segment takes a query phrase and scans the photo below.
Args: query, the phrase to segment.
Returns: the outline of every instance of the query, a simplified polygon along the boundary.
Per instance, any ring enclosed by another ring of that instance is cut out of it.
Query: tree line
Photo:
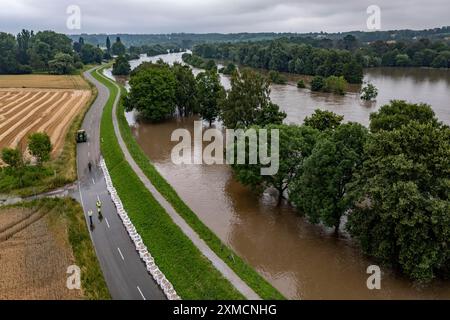
[[[52,31],[40,31],[34,34],[34,31],[23,30],[16,36],[2,32],[0,34],[0,74],[23,74],[35,72],[46,72],[56,74],[70,74],[83,67],[84,64],[99,63],[105,58],[103,50],[90,44],[86,44],[81,37],[78,42],[72,43],[71,39],[63,34]]]
[[[156,63],[145,63],[133,71],[130,82],[131,90],[125,100],[127,110],[137,109],[143,118],[154,121],[161,121],[177,114],[184,116],[196,114],[210,123],[219,118],[227,128],[279,129],[279,172],[271,176],[260,175],[262,164],[233,164],[232,168],[237,179],[258,193],[272,187],[277,190],[279,204],[285,199],[295,206],[299,214],[307,217],[310,222],[334,228],[336,235],[346,230],[360,245],[364,252],[383,264],[396,268],[411,279],[425,281],[450,275],[450,193],[450,128],[440,123],[429,105],[394,101],[370,115],[370,128],[352,122],[344,123],[343,117],[328,111],[319,110],[305,119],[302,125],[282,124],[286,114],[270,100],[270,80],[249,69],[234,72],[231,78],[231,88],[227,91],[221,86],[216,70],[208,70],[195,77],[189,68],[180,64],[171,66],[160,61]]]
[[[216,59],[229,61],[251,67],[299,74],[314,75],[325,77],[334,76],[342,76],[350,83],[361,83],[363,76],[363,68],[385,66],[394,66],[405,67],[409,66],[443,68],[450,68],[450,46],[447,40],[431,40],[427,38],[422,38],[415,40],[391,40],[387,41],[379,40],[364,44],[351,34],[337,40],[325,39],[316,40],[302,37],[285,38],[267,41],[223,43],[205,43],[196,45],[193,50],[194,54],[207,59]]]

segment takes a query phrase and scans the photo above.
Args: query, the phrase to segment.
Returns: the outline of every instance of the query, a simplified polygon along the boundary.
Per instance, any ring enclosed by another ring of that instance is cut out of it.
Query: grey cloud
[[[23,28],[31,28],[36,30],[51,29],[67,33],[102,33],[126,32],[131,33],[208,32],[255,32],[270,31],[281,32],[286,31],[295,32],[364,30],[366,26],[366,8],[373,3],[381,7],[382,30],[406,28],[418,29],[449,25],[448,13],[450,8],[449,0],[402,0],[398,1],[386,0],[360,0],[340,1],[318,0],[150,0],[44,0],[38,1],[28,0],[0,0],[0,30],[15,33]],[[69,5],[78,5],[82,12],[82,29],[73,31],[66,29],[66,10]]]

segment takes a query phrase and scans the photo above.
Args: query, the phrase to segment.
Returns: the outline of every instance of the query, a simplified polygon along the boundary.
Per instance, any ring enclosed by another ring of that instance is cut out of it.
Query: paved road
[[[109,90],[90,75],[88,71],[83,75],[98,88],[98,97],[86,115],[82,128],[86,130],[89,138],[87,143],[78,144],[77,149],[78,191],[73,194],[83,205],[86,221],[89,225],[87,213],[91,209],[94,213],[94,227],[89,231],[106,281],[111,295],[113,299],[130,300],[156,300],[165,299],[164,293],[148,273],[124,227],[118,215],[115,207],[107,191],[106,184],[102,171],[99,166],[100,154],[100,122],[103,109],[109,97]],[[101,199],[103,219],[99,219],[96,210],[96,200]],[[88,169],[89,160],[93,165],[91,173]]]

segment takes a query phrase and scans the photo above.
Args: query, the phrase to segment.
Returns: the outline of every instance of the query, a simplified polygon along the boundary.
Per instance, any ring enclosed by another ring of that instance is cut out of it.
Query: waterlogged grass
[[[267,300],[280,299],[285,299],[279,291],[278,291],[240,257],[238,256],[217,237],[198,217],[183,201],[172,187],[159,173],[142,150],[134,138],[125,117],[123,104],[119,104],[117,111],[117,116],[121,133],[124,140],[130,153],[136,162],[149,179],[158,190],[174,208],[197,233],[220,258],[244,281],[262,298]]]
[[[144,242],[154,257],[158,266],[174,286],[180,296],[184,299],[240,299],[244,298],[201,253],[172,220],[150,193],[136,175],[125,159],[116,138],[112,121],[112,108],[115,97],[119,93],[117,87],[108,80],[94,71],[92,75],[110,89],[111,94],[103,113],[101,124],[101,149],[115,187],[131,220],[142,237]]]

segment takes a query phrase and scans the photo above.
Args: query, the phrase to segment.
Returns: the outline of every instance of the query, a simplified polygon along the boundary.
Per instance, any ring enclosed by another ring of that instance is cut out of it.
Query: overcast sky
[[[450,0],[337,0],[333,1],[327,0],[0,0],[0,31],[16,33],[23,28],[38,30],[50,29],[65,33],[156,33],[189,32],[199,33],[214,32],[228,33],[241,32],[309,32],[322,31],[331,32],[357,30],[367,30],[366,23],[368,15],[366,11],[368,6],[374,4],[381,8],[381,30],[398,29],[420,29],[450,25]],[[71,5],[77,5],[81,11],[81,30],[71,30],[66,27],[67,9]]]

